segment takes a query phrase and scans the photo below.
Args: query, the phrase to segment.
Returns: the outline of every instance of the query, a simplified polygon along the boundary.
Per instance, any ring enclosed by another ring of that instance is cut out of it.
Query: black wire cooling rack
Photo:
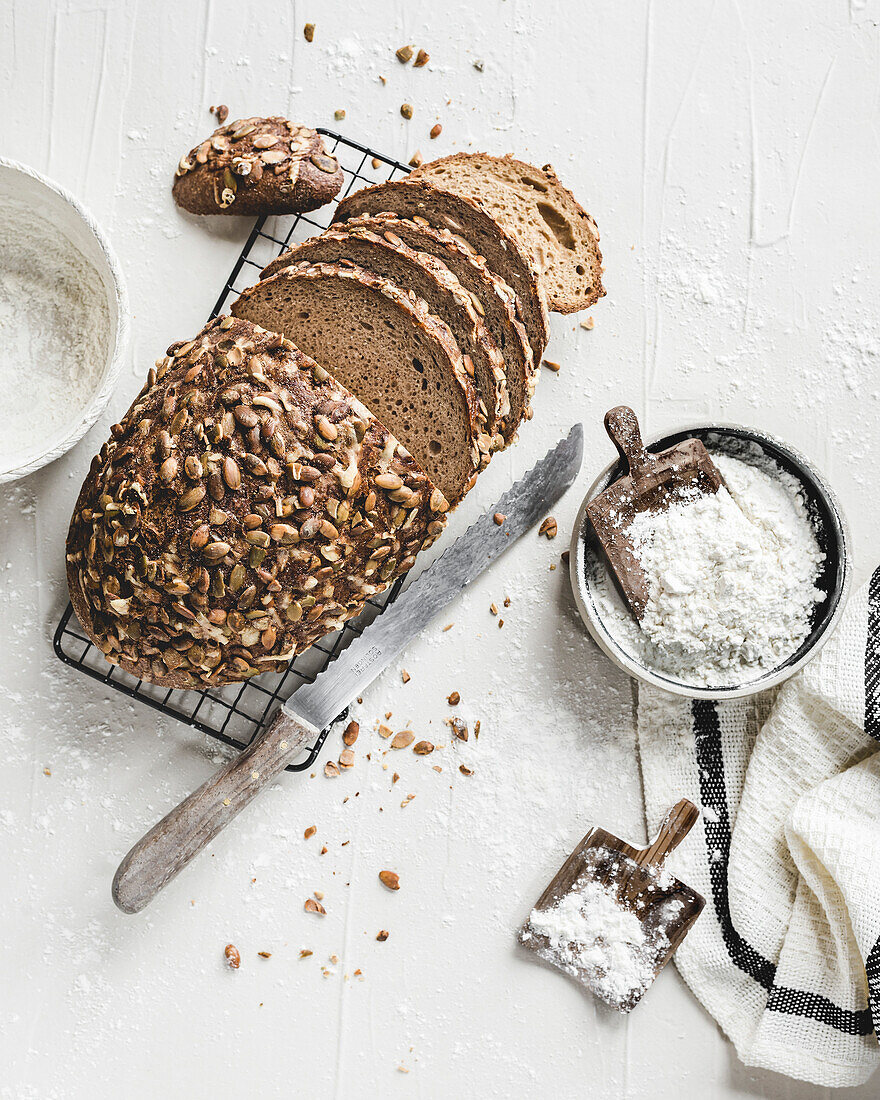
[[[303,683],[312,682],[331,660],[395,598],[403,582],[399,578],[387,592],[368,601],[363,613],[292,661],[284,673],[268,673],[241,683],[204,691],[169,689],[152,685],[108,663],[99,649],[85,635],[69,603],[54,634],[54,651],[63,662],[137,700],[233,747],[243,749],[274,710]],[[307,214],[258,218],[211,313],[212,318],[226,310],[229,302],[251,283],[266,264],[291,245],[328,227],[336,203]],[[336,156],[345,176],[340,198],[363,186],[397,178],[410,171],[405,165],[337,133],[319,127],[329,151]],[[287,768],[293,771],[305,770],[315,762],[328,732],[328,727],[303,757]]]

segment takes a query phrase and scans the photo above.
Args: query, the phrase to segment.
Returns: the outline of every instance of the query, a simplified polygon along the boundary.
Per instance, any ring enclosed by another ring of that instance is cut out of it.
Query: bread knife
[[[582,462],[584,429],[576,423],[565,438],[554,448],[409,585],[346,649],[342,650],[313,681],[298,688],[276,714],[270,725],[255,737],[251,744],[156,824],[125,856],[114,877],[112,892],[115,903],[124,913],[138,913],[243,809],[345,709],[467,585],[492,564],[517,538],[529,531],[575,480]],[[503,522],[497,524],[495,516],[504,515]]]

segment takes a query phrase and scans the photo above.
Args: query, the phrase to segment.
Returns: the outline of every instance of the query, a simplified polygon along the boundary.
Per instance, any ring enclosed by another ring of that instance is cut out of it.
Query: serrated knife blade
[[[557,502],[574,481],[581,467],[583,451],[583,425],[575,424],[565,438],[504,494],[500,500],[450,545],[375,621],[319,674],[313,683],[300,686],[281,708],[289,717],[306,722],[321,731],[388,666],[449,602],[529,529]],[[501,525],[495,524],[494,515],[500,513],[506,517]]]

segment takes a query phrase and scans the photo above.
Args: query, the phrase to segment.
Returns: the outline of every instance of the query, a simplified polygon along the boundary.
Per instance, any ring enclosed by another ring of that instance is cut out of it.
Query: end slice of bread
[[[427,180],[479,203],[513,236],[527,248],[536,267],[550,310],[567,314],[587,308],[605,294],[602,282],[602,257],[599,248],[599,233],[595,221],[561,183],[551,165],[540,168],[509,156],[497,157],[484,153],[459,153],[424,165],[413,172],[410,178]]]

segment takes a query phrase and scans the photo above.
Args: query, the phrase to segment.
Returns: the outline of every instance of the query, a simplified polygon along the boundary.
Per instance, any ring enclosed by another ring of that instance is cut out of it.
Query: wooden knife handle
[[[631,476],[637,481],[649,471],[655,460],[643,445],[638,419],[632,408],[622,405],[613,408],[606,413],[604,420],[606,431],[623,459],[627,462]]]
[[[270,725],[236,758],[223,767],[155,825],[124,857],[114,877],[112,891],[114,902],[125,913],[134,914],[141,910],[242,810],[308,745],[314,742],[320,733],[309,724],[293,719],[280,710]]]
[[[668,811],[653,842],[635,857],[635,862],[642,866],[651,864],[658,865],[681,843],[699,817],[699,811],[695,805],[687,799],[681,799],[673,808]]]

